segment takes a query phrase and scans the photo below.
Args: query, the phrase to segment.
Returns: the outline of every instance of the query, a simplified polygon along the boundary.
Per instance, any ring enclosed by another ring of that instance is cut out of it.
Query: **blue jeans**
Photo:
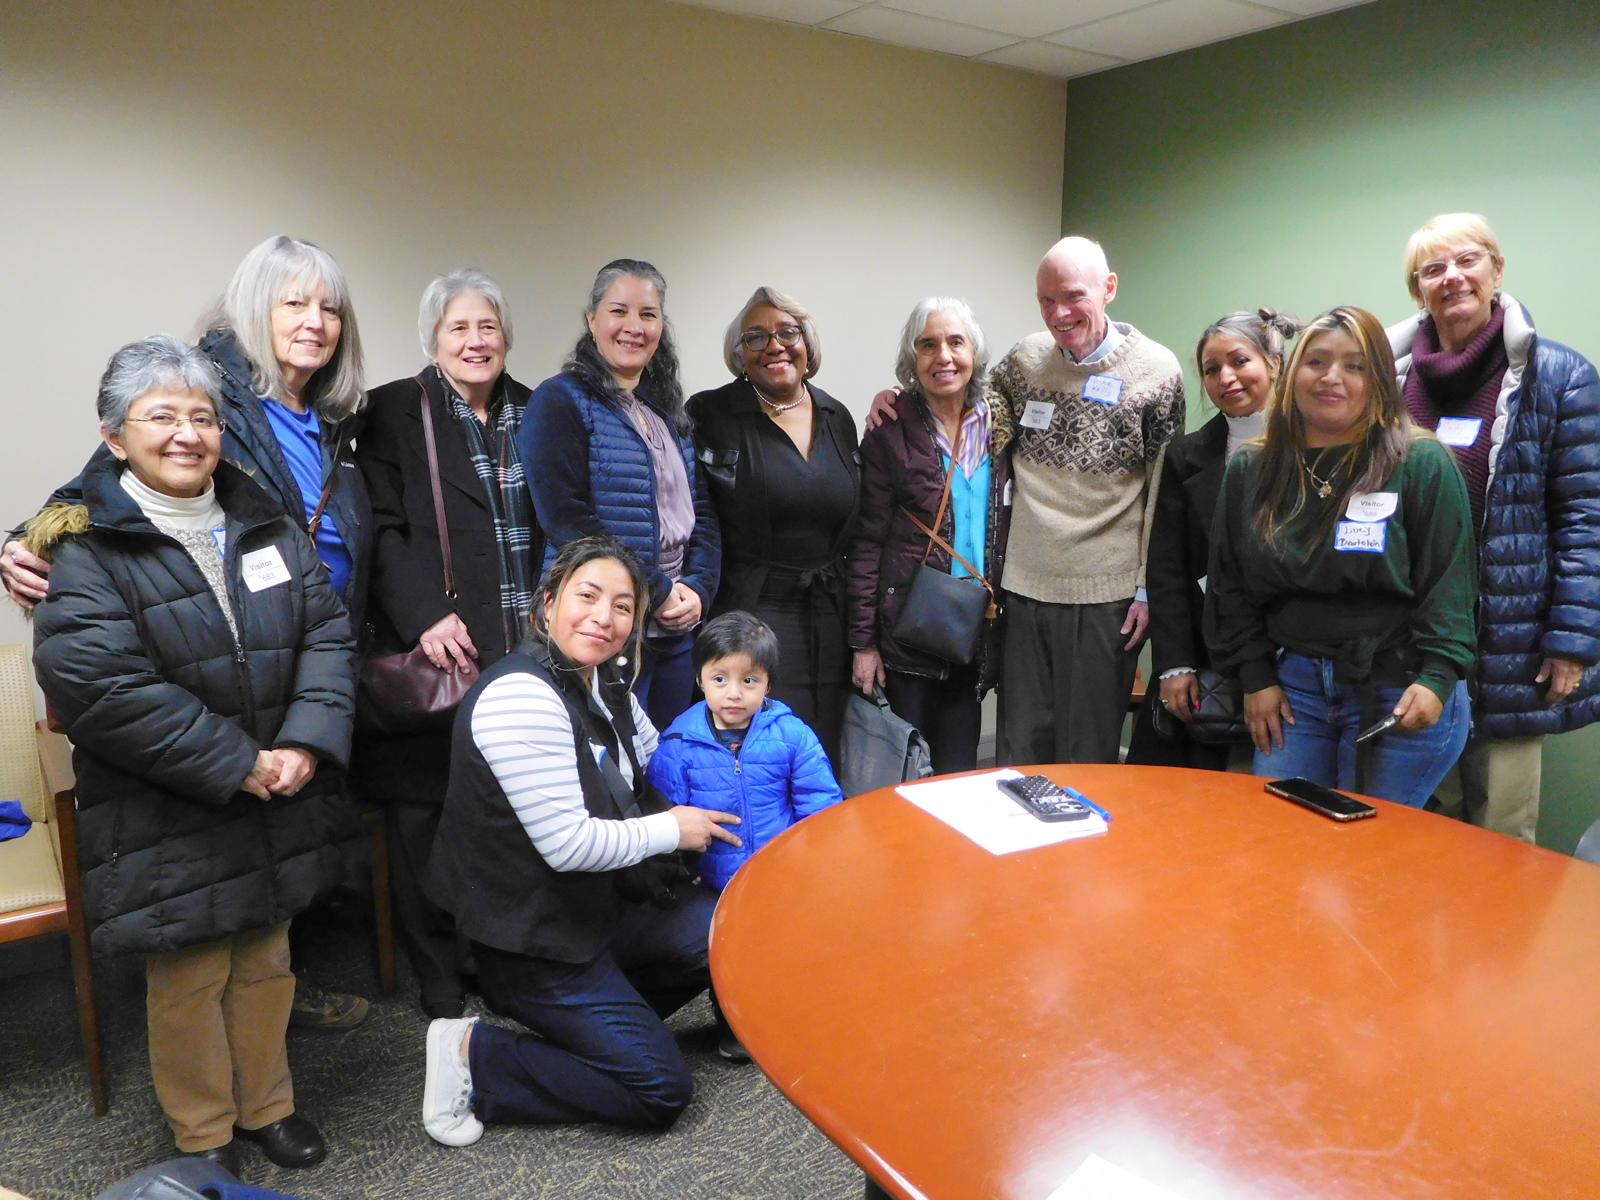
[[[1284,748],[1255,754],[1253,774],[1271,778],[1299,776],[1330,787],[1356,788],[1356,739],[1362,720],[1356,688],[1336,680],[1333,661],[1286,652],[1278,662],[1278,680],[1295,715],[1295,725],[1283,724]],[[1415,807],[1422,807],[1460,756],[1470,733],[1470,704],[1464,680],[1458,683],[1434,727],[1407,734],[1392,730],[1381,735],[1372,748],[1364,793]],[[1377,685],[1373,722],[1392,711],[1405,689],[1395,685]]]
[[[692,661],[694,634],[690,632],[667,638],[654,638],[646,641],[640,673],[634,685],[634,694],[657,731],[662,732],[692,704],[696,682]]]
[[[687,1105],[693,1092],[690,1070],[663,1019],[709,987],[708,938],[716,895],[697,887],[672,909],[625,902],[609,946],[590,963],[570,964],[502,951],[474,943],[480,986],[489,1008],[535,1031],[520,1033],[478,1022],[469,1045],[474,1112],[484,1122],[541,1123],[594,1121],[653,1130],[670,1126]]]

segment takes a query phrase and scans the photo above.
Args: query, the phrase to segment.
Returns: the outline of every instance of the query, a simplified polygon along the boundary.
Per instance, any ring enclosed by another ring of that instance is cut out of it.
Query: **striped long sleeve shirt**
[[[623,868],[678,847],[678,824],[670,812],[619,820],[592,817],[585,807],[575,756],[573,727],[564,700],[547,681],[528,674],[506,674],[488,685],[476,701],[471,718],[471,735],[539,854],[556,871],[605,871]],[[654,754],[659,736],[638,703],[630,694],[633,719],[638,732],[637,751],[642,765]],[[632,767],[624,753],[617,764],[631,784]]]

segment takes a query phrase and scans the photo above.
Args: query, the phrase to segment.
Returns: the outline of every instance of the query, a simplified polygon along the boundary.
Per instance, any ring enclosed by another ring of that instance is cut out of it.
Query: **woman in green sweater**
[[[1415,806],[1423,805],[1463,749],[1471,725],[1465,674],[1474,657],[1475,564],[1470,510],[1463,478],[1448,451],[1430,435],[1412,426],[1394,379],[1392,355],[1381,323],[1365,310],[1340,306],[1309,324],[1278,383],[1262,445],[1243,448],[1227,468],[1220,493],[1208,577],[1206,635],[1215,665],[1241,679],[1258,776],[1298,776]],[[1357,747],[1356,734],[1392,712],[1398,721],[1391,729]]]

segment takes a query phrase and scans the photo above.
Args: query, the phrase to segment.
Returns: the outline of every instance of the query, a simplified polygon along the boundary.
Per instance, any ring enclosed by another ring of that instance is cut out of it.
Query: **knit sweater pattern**
[[[1015,488],[1012,527],[1002,583],[1004,589],[1041,602],[1075,604],[1107,603],[1131,598],[1145,582],[1145,564],[1164,446],[1184,428],[1185,405],[1182,369],[1172,352],[1126,325],[1118,324],[1126,339],[1106,358],[1083,365],[1068,359],[1047,332],[1029,335],[1009,351],[990,376],[990,402],[996,418],[995,451],[1012,447]],[[1086,385],[1102,399],[1084,395]],[[1036,427],[1047,410],[1048,425]]]

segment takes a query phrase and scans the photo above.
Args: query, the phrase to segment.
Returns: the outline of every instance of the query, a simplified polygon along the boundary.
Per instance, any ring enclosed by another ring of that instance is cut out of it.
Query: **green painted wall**
[[[1600,360],[1600,218],[1600,3],[1588,0],[1461,0],[1449,3],[1380,1],[1267,32],[1073,81],[1069,86],[1062,228],[1101,240],[1121,281],[1113,313],[1173,348],[1188,365],[1191,426],[1212,415],[1189,361],[1198,331],[1223,311],[1269,304],[1308,317],[1339,303],[1361,304],[1391,323],[1413,311],[1399,260],[1408,233],[1436,212],[1465,209],[1487,214],[1508,258],[1505,288],[1529,307],[1541,332]],[[1600,817],[1600,725],[1546,742],[1540,842],[1567,851],[1590,821]]]

